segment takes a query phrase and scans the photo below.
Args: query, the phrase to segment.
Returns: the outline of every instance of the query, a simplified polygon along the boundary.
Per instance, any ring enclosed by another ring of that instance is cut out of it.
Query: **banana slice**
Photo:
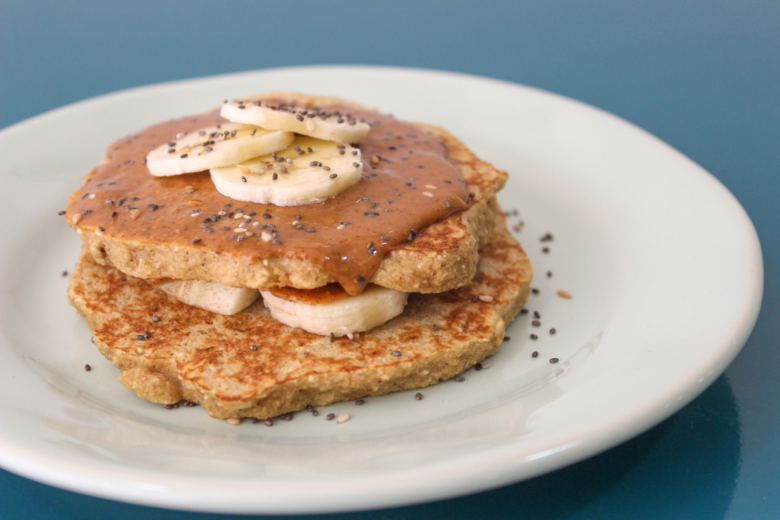
[[[364,139],[370,130],[370,126],[366,123],[355,120],[351,114],[343,114],[339,112],[329,112],[323,111],[316,107],[298,107],[288,104],[266,104],[260,101],[233,101],[224,103],[221,109],[221,116],[233,122],[250,124],[271,130],[278,130],[289,131],[326,140],[347,143],[358,143]]]
[[[171,141],[155,149],[146,156],[146,164],[151,174],[157,176],[169,176],[197,172],[219,167],[233,165],[253,157],[270,153],[284,148],[292,142],[294,136],[293,132],[272,131],[253,126],[235,123],[226,123],[220,125],[208,127],[188,133],[179,134]]]
[[[153,284],[159,289],[186,304],[219,314],[230,315],[238,313],[253,303],[261,295],[257,289],[235,288],[217,283],[194,280],[174,280]]]
[[[261,291],[265,305],[275,319],[289,326],[303,329],[314,334],[325,335],[333,334],[338,337],[355,332],[367,331],[380,325],[401,314],[407,302],[408,294],[374,285],[370,285],[358,296],[347,296],[327,303],[311,304],[282,298],[275,295],[270,291]]]
[[[231,167],[211,169],[211,178],[217,190],[222,194],[236,200],[281,206],[295,206],[316,203],[334,197],[358,182],[361,178],[363,168],[360,151],[346,144],[340,144],[298,135],[289,147],[270,155],[261,156]]]

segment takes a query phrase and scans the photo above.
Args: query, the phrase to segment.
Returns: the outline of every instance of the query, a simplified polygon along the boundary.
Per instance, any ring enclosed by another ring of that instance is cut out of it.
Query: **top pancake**
[[[83,186],[72,195],[65,214],[69,224],[76,228],[97,263],[115,266],[123,272],[141,278],[200,279],[233,286],[266,289],[277,285],[307,289],[338,281],[354,294],[357,279],[405,292],[441,292],[467,284],[475,272],[479,250],[493,232],[496,208],[494,196],[506,181],[506,174],[481,161],[464,145],[445,130],[425,125],[405,126],[382,115],[341,100],[279,93],[259,97],[356,112],[375,126],[362,146],[365,179],[339,196],[320,205],[285,208],[235,201],[217,193],[206,172],[161,179],[149,175],[141,160],[151,148],[169,140],[180,131],[190,131],[220,121],[214,112],[155,126],[113,144],[104,163],[86,177]],[[203,224],[220,210],[237,211],[240,207],[244,214],[255,212],[257,221],[278,231],[282,245],[272,245],[255,236],[242,241],[230,238],[238,222],[226,214],[220,222]],[[423,208],[432,224],[421,230],[412,241],[406,241],[410,230],[405,208]],[[448,161],[442,178],[431,177],[443,161],[428,152],[401,156],[406,142],[414,150],[411,140],[424,148],[444,150]],[[393,177],[393,168],[407,167],[407,157],[420,163],[414,177]],[[302,223],[320,231],[309,235],[292,227],[296,212],[303,215]],[[340,235],[333,233],[340,221],[356,221]],[[381,150],[381,161],[375,165],[368,161]],[[442,212],[445,203],[453,209],[466,208],[455,213]],[[398,139],[398,148],[386,144],[391,136]],[[379,218],[358,220],[371,213]],[[405,224],[394,225],[393,218]],[[191,218],[192,209],[200,212]],[[426,189],[435,184],[439,189]]]

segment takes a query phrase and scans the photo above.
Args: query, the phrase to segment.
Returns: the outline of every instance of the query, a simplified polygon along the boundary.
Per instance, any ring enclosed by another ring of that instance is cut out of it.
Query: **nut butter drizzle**
[[[351,295],[360,294],[379,266],[383,257],[395,247],[414,239],[420,230],[468,206],[466,185],[458,170],[447,158],[447,148],[440,139],[412,125],[382,114],[338,106],[327,106],[320,110],[366,120],[373,127],[360,146],[364,165],[363,180],[333,199],[307,206],[285,207],[236,201],[217,193],[207,172],[167,177],[153,177],[143,161],[148,152],[165,142],[175,142],[178,134],[225,122],[216,112],[190,117],[155,125],[115,143],[109,148],[107,160],[88,175],[82,187],[71,196],[65,217],[86,230],[120,239],[133,239],[139,242],[164,243],[184,248],[205,247],[218,254],[236,255],[251,263],[274,257],[298,258],[318,263]],[[292,160],[307,160],[305,152]],[[251,232],[235,232],[243,228]]]

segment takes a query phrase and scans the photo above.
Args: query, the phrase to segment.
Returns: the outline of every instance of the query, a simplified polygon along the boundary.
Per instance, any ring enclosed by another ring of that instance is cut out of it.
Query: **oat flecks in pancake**
[[[170,300],[143,280],[127,276],[113,268],[96,264],[85,248],[69,285],[69,298],[93,330],[96,344],[103,354],[122,370],[121,382],[153,402],[171,403],[184,399],[202,404],[213,417],[272,417],[295,410],[399,390],[427,386],[456,375],[495,352],[501,345],[505,328],[527,300],[533,270],[520,246],[510,235],[501,219],[491,243],[481,251],[478,279],[466,287],[434,295],[413,294],[403,315],[353,340],[342,338],[333,340],[291,328],[273,320],[260,301],[235,316],[221,316]],[[471,301],[477,295],[492,295],[493,302]],[[148,330],[148,339],[135,339]]]

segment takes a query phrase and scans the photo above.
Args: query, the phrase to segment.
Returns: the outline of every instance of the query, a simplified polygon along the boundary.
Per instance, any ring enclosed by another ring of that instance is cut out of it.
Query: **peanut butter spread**
[[[290,301],[314,305],[325,304],[341,300],[349,296],[343,288],[338,284],[331,283],[312,289],[299,289],[291,287],[276,287],[269,290],[275,296]]]
[[[110,145],[105,162],[88,174],[81,188],[71,196],[65,212],[69,223],[108,236],[149,243],[164,243],[189,247],[195,244],[219,254],[226,253],[240,256],[245,262],[252,263],[275,257],[301,258],[320,264],[351,296],[361,293],[386,254],[398,245],[414,239],[418,231],[467,207],[470,201],[465,183],[458,170],[448,159],[447,147],[441,140],[410,124],[370,111],[335,105],[319,108],[332,112],[339,111],[370,123],[371,131],[359,145],[364,165],[362,180],[336,197],[319,204],[285,207],[236,201],[216,192],[208,172],[165,177],[152,177],[144,164],[146,155],[161,144],[174,141],[177,134],[225,122],[216,112],[189,117],[155,125]],[[292,160],[306,160],[306,149]]]

